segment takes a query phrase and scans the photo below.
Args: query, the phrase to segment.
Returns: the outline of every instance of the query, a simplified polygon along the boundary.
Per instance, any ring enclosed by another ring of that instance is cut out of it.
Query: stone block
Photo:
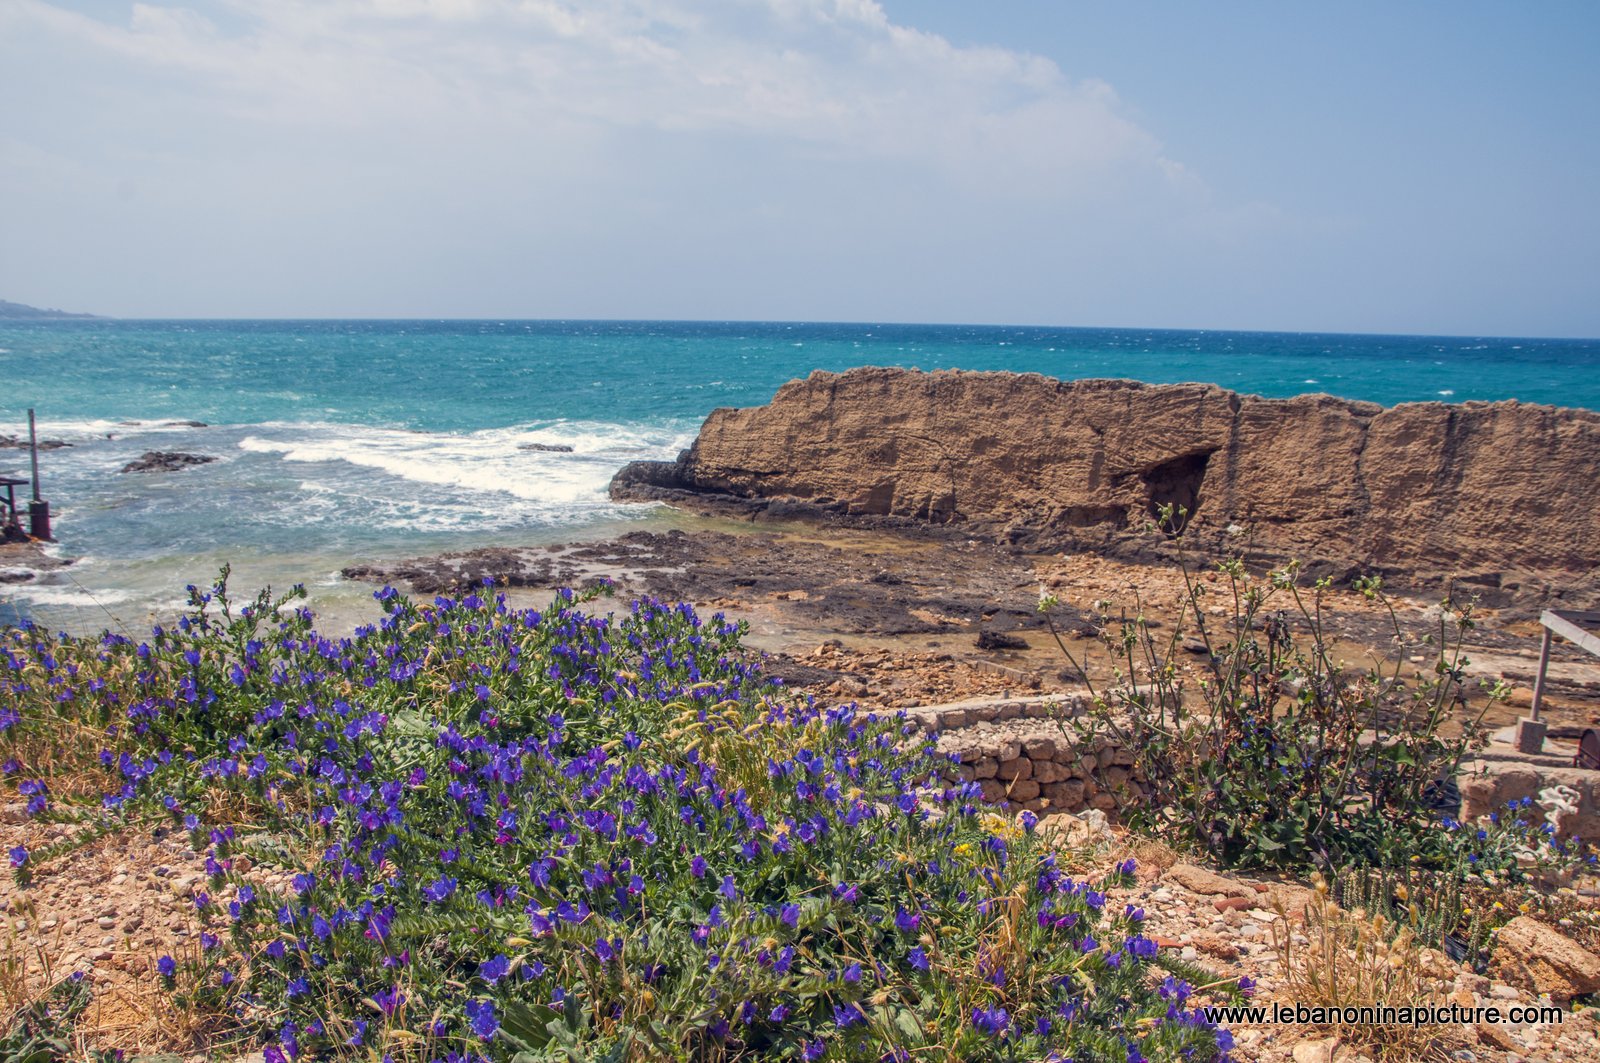
[[[1029,779],[1032,774],[1032,762],[1024,757],[1018,757],[1000,762],[996,774],[998,778],[1006,780],[1022,780]]]
[[[1072,809],[1082,807],[1086,803],[1085,786],[1081,780],[1068,780],[1061,782],[1051,783],[1042,787],[1043,794],[1051,801],[1053,806]]]
[[[1458,783],[1462,798],[1461,818],[1465,823],[1498,810],[1509,802],[1526,797],[1537,797],[1538,792],[1546,785],[1539,772],[1529,769],[1516,769],[1486,774],[1464,775]]]
[[[978,780],[994,778],[997,773],[999,762],[991,757],[984,757],[976,761],[972,768],[973,772],[973,778]]]
[[[1014,802],[1022,802],[1031,800],[1041,795],[1041,789],[1038,783],[1031,779],[1019,778],[1008,785],[1007,790],[1007,798]]]
[[[1032,777],[1042,784],[1061,782],[1071,777],[1069,769],[1062,765],[1053,761],[1039,761],[1035,760],[1033,770]]]
[[[1563,1002],[1600,990],[1600,958],[1557,931],[1527,916],[1518,916],[1500,930],[1491,962],[1491,974],[1510,984],[1537,994],[1549,994],[1554,1001]]]
[[[1056,744],[1052,739],[1044,737],[1026,739],[1023,743],[1023,751],[1030,759],[1048,761],[1054,758],[1056,751]]]

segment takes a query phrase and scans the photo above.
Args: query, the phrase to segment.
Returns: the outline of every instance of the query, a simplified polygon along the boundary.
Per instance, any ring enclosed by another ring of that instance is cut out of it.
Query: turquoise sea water
[[[1153,382],[1203,381],[1270,397],[1317,391],[1386,403],[1510,399],[1600,409],[1600,341],[861,324],[343,321],[68,321],[0,324],[0,435],[23,432],[27,407],[37,409],[41,435],[74,444],[42,455],[45,493],[55,505],[60,554],[81,559],[69,569],[21,585],[0,585],[0,619],[28,614],[50,624],[81,629],[172,610],[186,582],[205,580],[229,560],[244,584],[306,582],[323,608],[366,593],[334,575],[344,563],[489,544],[546,542],[666,517],[650,507],[615,506],[604,495],[610,475],[629,459],[673,457],[713,407],[763,404],[781,383],[812,371],[870,364],[1031,371],[1064,378],[1126,377]],[[172,474],[124,475],[116,470],[148,449],[215,455],[219,461]],[[26,470],[26,452],[0,449],[0,475]],[[528,444],[567,445],[571,454],[525,449]]]

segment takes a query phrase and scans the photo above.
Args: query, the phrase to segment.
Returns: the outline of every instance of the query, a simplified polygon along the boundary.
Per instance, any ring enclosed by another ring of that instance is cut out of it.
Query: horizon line
[[[917,327],[1173,333],[1202,334],[1207,333],[1421,339],[1525,340],[1600,343],[1600,336],[1566,335],[1408,332],[1323,329],[1241,328],[1182,326],[1085,325],[986,322],[729,318],[526,317],[511,315],[467,316],[411,316],[399,317],[370,315],[335,317],[272,316],[131,316],[61,313],[65,316],[0,317],[0,328],[13,324],[90,325],[100,323],[341,323],[345,322],[579,324],[629,325],[650,324],[687,325],[771,325],[821,327]]]

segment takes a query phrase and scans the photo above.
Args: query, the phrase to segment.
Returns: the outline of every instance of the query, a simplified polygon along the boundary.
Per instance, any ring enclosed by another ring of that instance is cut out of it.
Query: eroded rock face
[[[1061,381],[1033,374],[864,368],[789,382],[766,407],[715,410],[677,463],[636,463],[620,472],[611,489],[618,498],[733,499],[771,511],[959,526],[966,533],[1034,547],[1122,547],[1153,539],[1147,527],[1164,503],[1188,508],[1192,540],[1339,566],[1462,576],[1480,587],[1548,598],[1556,586],[1573,600],[1592,601],[1600,587],[1600,524],[1594,495],[1600,482],[1600,413],[1513,402],[1381,406],[1318,395],[1279,400],[1239,395],[1211,385],[1151,385],[1116,380]]]

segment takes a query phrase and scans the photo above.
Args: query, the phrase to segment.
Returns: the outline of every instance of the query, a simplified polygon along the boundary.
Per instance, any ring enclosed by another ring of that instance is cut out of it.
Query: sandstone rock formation
[[[1600,479],[1600,413],[1519,403],[1406,404],[1391,408],[1316,394],[1281,400],[1242,396],[1212,385],[1151,385],[1119,380],[1061,381],[1034,374],[863,368],[838,374],[819,371],[783,386],[767,407],[715,410],[677,463],[633,463],[611,484],[614,498],[736,504],[776,517],[825,514],[840,519],[959,526],[961,532],[1036,548],[1095,547],[1113,552],[1151,549],[1150,522],[1165,503],[1190,511],[1190,540],[1278,558],[1296,557],[1346,574],[1361,569],[1458,577],[1493,596],[1591,603],[1600,597],[1600,527],[1595,495]]]
[[[1526,916],[1519,916],[1500,929],[1491,963],[1491,972],[1510,984],[1563,1002],[1600,990],[1600,959],[1557,931]]]

